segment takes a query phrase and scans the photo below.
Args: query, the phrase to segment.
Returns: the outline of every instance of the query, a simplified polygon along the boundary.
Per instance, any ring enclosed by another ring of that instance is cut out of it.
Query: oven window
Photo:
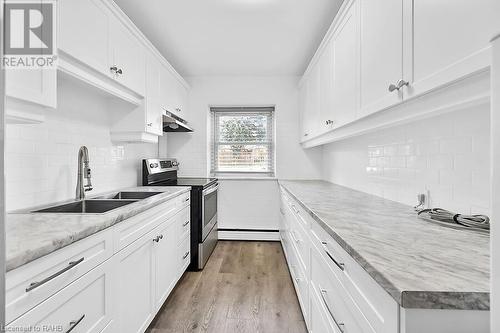
[[[218,191],[214,191],[214,192],[204,196],[204,224],[205,226],[210,223],[214,216],[216,215],[217,211],[217,195]]]

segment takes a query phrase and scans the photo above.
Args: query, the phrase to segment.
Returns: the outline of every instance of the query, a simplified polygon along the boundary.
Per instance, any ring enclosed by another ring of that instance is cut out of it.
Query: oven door
[[[217,208],[218,182],[212,186],[204,190],[203,189],[202,202],[202,241],[204,241],[217,222]]]

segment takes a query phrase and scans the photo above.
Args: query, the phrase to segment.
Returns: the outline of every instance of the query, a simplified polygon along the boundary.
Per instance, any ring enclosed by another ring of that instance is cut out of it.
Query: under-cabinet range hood
[[[163,118],[163,131],[166,132],[193,132],[193,130],[189,125],[188,127],[187,121],[175,115],[168,111],[164,111]]]

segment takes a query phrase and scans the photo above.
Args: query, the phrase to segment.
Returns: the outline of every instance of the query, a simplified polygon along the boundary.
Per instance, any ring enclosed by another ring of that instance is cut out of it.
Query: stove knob
[[[175,161],[173,161],[172,164],[172,166],[178,166],[179,164],[179,162]]]
[[[149,166],[151,167],[149,168],[155,168],[155,164],[153,163],[152,162]]]

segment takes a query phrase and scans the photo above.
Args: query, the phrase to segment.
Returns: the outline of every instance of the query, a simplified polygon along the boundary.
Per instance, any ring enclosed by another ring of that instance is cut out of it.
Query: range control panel
[[[148,159],[144,160],[145,163],[147,167],[149,174],[153,174],[163,172],[169,171],[178,170],[178,166],[179,164],[176,159],[171,158],[173,159]]]

